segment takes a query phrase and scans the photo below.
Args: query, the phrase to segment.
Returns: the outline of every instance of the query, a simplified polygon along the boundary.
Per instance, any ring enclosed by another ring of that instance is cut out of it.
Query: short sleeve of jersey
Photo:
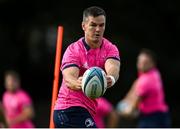
[[[113,59],[120,60],[120,56],[119,51],[117,47],[114,45],[112,44],[107,46],[109,47],[106,49],[108,49],[108,53],[106,59],[112,58]]]
[[[62,70],[69,67],[73,66],[78,67],[80,67],[80,63],[78,51],[77,45],[75,45],[74,43],[70,45],[66,50],[63,56],[62,62],[61,69]]]
[[[149,88],[148,79],[144,77],[140,77],[136,83],[136,88],[135,89],[136,95],[142,97],[146,96],[149,90]]]
[[[20,102],[22,107],[31,105],[32,103],[32,101],[29,95],[25,92],[21,92],[20,96],[19,94],[20,99],[18,100],[22,100]]]

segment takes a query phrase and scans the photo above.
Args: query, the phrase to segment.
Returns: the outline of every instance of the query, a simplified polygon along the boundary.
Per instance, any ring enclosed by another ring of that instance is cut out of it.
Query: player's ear
[[[85,23],[86,22],[82,21],[82,28],[85,32]]]

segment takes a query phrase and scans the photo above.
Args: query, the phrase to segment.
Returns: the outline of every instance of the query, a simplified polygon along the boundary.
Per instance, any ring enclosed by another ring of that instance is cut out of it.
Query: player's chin
[[[99,43],[102,41],[102,38],[95,38],[94,37],[93,42],[98,44]]]

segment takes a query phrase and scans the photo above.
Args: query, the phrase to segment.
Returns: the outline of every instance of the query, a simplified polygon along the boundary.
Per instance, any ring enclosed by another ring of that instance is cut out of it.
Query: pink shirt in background
[[[96,122],[96,126],[99,128],[105,128],[104,118],[108,116],[111,111],[113,110],[113,106],[112,105],[109,101],[102,97],[101,97],[97,99],[96,99],[98,104],[97,108],[97,112],[94,118],[95,122]]]
[[[143,114],[147,114],[157,112],[166,112],[168,111],[168,107],[166,103],[165,104],[164,95],[163,86],[161,78],[159,71],[155,68],[145,73],[140,74],[139,79],[138,77],[136,88],[135,88],[137,95],[141,97],[142,99],[139,104],[139,109]]]
[[[11,92],[6,91],[3,96],[3,105],[5,110],[5,114],[6,118],[10,120],[15,118],[22,112],[23,108],[23,107],[28,106],[32,104],[32,102],[30,98],[27,93],[22,90],[18,90],[18,91],[14,93],[9,93]],[[26,121],[12,125],[10,125],[10,128],[33,128],[34,126],[32,122],[30,121],[32,120],[26,120]]]
[[[119,60],[120,60],[118,48],[106,39],[104,38],[103,38],[101,47],[100,48],[92,49],[86,44],[84,38],[82,38],[77,41],[71,44],[66,50],[63,57],[62,62],[61,70],[62,70],[68,67],[74,66],[79,68],[80,70],[80,76],[82,76],[85,71],[86,70],[91,67],[96,66],[100,67],[103,69],[104,69],[104,65],[106,60],[109,58],[113,58]],[[74,106],[78,106],[86,108],[90,113],[93,117],[95,115],[96,111],[97,103],[95,99],[91,99],[84,95],[84,93],[80,90],[78,91],[72,90],[65,85],[64,81],[63,79],[55,106],[54,110],[65,109]]]

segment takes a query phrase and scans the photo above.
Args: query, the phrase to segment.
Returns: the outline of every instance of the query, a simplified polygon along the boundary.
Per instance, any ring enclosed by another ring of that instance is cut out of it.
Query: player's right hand
[[[80,77],[76,80],[73,80],[71,84],[71,86],[69,86],[70,89],[75,90],[81,90],[82,86],[82,77]]]

